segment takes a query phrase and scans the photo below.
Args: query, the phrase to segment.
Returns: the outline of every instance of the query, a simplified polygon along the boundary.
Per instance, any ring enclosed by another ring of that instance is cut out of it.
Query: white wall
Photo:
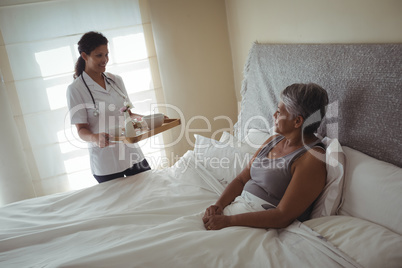
[[[187,122],[196,116],[204,116],[211,124],[211,131],[199,134],[210,136],[217,130],[231,127],[225,119],[213,120],[216,116],[227,115],[234,124],[237,119],[237,108],[232,67],[232,61],[230,49],[225,6],[225,0],[149,0],[152,25],[160,69],[160,73],[166,102],[176,106],[183,112]],[[186,126],[192,128],[207,129],[207,122],[199,119]],[[193,148],[184,139],[180,147],[174,152],[181,155],[186,151]],[[188,133],[192,139],[193,133]]]
[[[241,100],[240,92],[243,75],[243,68],[249,51],[254,41],[270,43],[392,43],[402,43],[402,1],[397,0],[288,0],[226,0],[226,4],[230,42],[232,54],[237,101]]]

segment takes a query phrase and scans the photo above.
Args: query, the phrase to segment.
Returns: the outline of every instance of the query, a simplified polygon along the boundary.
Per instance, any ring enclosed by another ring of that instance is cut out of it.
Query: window
[[[101,32],[109,39],[110,60],[106,71],[122,76],[130,98],[135,106],[134,112],[141,114],[148,114],[161,97],[160,85],[154,83],[157,73],[155,71],[156,57],[149,48],[153,46],[147,39],[150,29],[149,21],[143,21],[143,15],[140,11],[140,2],[135,0],[117,0],[113,1],[103,0],[94,1],[88,0],[57,0],[55,1],[37,1],[33,3],[2,5],[0,9],[0,28],[9,61],[0,64],[9,64],[12,76],[6,79],[6,88],[13,93],[10,101],[32,175],[34,188],[39,196],[74,189],[80,189],[97,183],[91,174],[88,153],[84,143],[76,138],[75,127],[70,126],[66,98],[67,87],[73,80],[74,65],[78,57],[77,43],[83,33],[94,30]],[[164,149],[150,147],[151,139],[139,143],[149,162],[155,168],[153,158],[160,158],[164,156]],[[163,139],[158,136],[154,139]]]

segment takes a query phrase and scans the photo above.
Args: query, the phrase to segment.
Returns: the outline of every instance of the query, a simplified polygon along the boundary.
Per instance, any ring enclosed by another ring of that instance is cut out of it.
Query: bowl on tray
[[[160,113],[156,113],[154,114],[147,115],[142,117],[143,121],[145,121],[149,129],[154,129],[159,127],[162,126],[162,125],[164,121],[164,114]]]

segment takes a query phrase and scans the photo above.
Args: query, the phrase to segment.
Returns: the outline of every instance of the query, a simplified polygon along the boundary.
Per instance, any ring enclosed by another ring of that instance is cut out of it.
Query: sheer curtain
[[[7,4],[0,5],[0,27],[6,54],[1,60],[1,70],[11,70],[4,75],[7,93],[32,178],[33,187],[38,196],[90,186],[97,183],[90,173],[88,152],[84,144],[79,140],[74,128],[71,127],[67,114],[66,91],[67,87],[73,80],[74,65],[79,55],[76,45],[82,34],[88,31],[100,31],[109,39],[110,60],[106,71],[121,75],[123,79],[130,97],[135,107],[133,111],[140,114],[146,114],[156,109],[155,103],[163,103],[164,99],[159,77],[157,62],[152,36],[152,29],[148,15],[146,1],[130,0],[96,0],[67,0],[39,1],[33,3]],[[152,146],[163,142],[149,140],[139,143],[151,165],[155,168],[159,164],[158,160],[165,156],[164,146]],[[154,139],[163,139],[158,136]]]

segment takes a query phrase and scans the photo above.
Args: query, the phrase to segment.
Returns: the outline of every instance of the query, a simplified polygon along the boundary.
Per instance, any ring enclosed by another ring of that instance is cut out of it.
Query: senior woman
[[[231,226],[244,226],[262,228],[285,228],[296,219],[303,221],[308,219],[314,202],[320,194],[324,187],[326,178],[325,147],[314,134],[318,128],[324,115],[328,100],[327,92],[317,84],[293,84],[284,89],[281,94],[281,100],[274,115],[276,135],[270,137],[255,154],[248,165],[226,188],[216,203],[206,209],[203,219],[204,225],[207,230],[216,230]],[[254,208],[249,212],[237,214],[232,213],[230,208],[242,200]],[[310,124],[310,118],[318,114],[319,119]]]

